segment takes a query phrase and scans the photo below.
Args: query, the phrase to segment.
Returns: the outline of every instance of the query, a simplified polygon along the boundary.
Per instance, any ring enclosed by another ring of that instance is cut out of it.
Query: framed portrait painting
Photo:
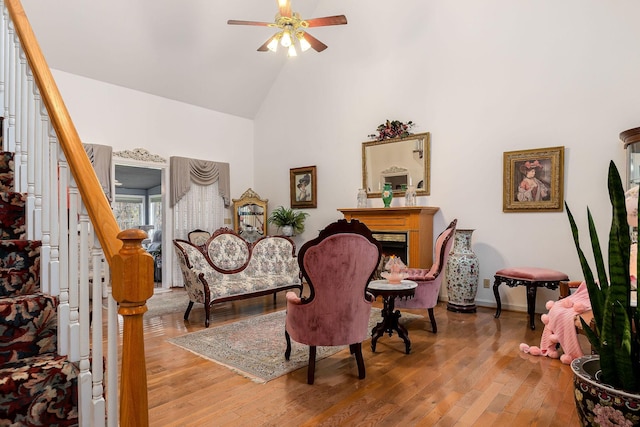
[[[564,146],[546,148],[504,152],[503,163],[503,212],[546,212],[563,210],[564,156]]]
[[[317,208],[317,194],[316,189],[317,185],[316,176],[316,166],[309,166],[307,167],[303,167],[290,169],[290,203],[292,208]]]

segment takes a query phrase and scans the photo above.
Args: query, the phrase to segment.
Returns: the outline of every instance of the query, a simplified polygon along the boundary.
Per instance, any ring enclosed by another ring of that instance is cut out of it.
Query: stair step
[[[57,349],[57,301],[56,297],[39,293],[0,298],[0,367],[7,363],[13,363],[45,353],[55,353]]]
[[[0,239],[24,239],[26,235],[25,220],[25,210],[27,195],[23,193],[11,192],[0,192]]]
[[[0,151],[0,191],[7,192],[14,191],[14,171],[15,167],[14,158],[14,153],[10,152],[6,152]]]
[[[57,354],[57,297],[40,293],[41,240],[26,240],[26,194],[14,192],[14,154],[0,151],[0,310],[0,426],[10,425],[23,426],[78,426],[78,366],[66,357]],[[2,121],[0,117],[0,142],[2,138]]]
[[[20,363],[12,363],[0,366],[0,425],[39,426],[73,426],[78,425],[78,402],[77,385],[79,369],[74,363],[68,361],[66,357],[53,354],[46,354],[24,360]]]
[[[0,240],[0,297],[23,295],[36,292],[40,290],[40,252],[42,242],[38,240]]]

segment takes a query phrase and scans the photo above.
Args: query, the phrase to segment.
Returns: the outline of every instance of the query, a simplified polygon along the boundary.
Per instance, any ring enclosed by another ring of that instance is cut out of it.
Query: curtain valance
[[[174,156],[170,158],[170,206],[173,208],[178,201],[190,190],[191,182],[205,186],[218,182],[219,194],[223,199],[225,207],[230,207],[230,179],[229,164],[227,163],[208,161]]]

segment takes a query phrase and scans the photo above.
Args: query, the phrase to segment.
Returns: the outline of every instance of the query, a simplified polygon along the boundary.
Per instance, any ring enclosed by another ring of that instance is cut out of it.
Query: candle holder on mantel
[[[413,185],[409,185],[405,192],[405,206],[416,206],[416,190],[414,186]]]
[[[358,191],[357,198],[357,207],[360,208],[366,208],[367,206],[367,193],[365,189],[361,187]]]

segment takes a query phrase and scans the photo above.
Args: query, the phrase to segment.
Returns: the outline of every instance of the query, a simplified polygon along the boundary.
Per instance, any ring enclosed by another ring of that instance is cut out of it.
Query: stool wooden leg
[[[536,284],[532,282],[526,283],[527,293],[527,309],[529,317],[530,327],[531,330],[535,330],[535,307],[537,288]]]
[[[501,281],[497,278],[495,278],[493,286],[493,292],[495,297],[496,303],[496,312],[494,316],[495,318],[499,318],[499,317],[501,313],[501,301],[499,292],[498,288],[501,283]]]

